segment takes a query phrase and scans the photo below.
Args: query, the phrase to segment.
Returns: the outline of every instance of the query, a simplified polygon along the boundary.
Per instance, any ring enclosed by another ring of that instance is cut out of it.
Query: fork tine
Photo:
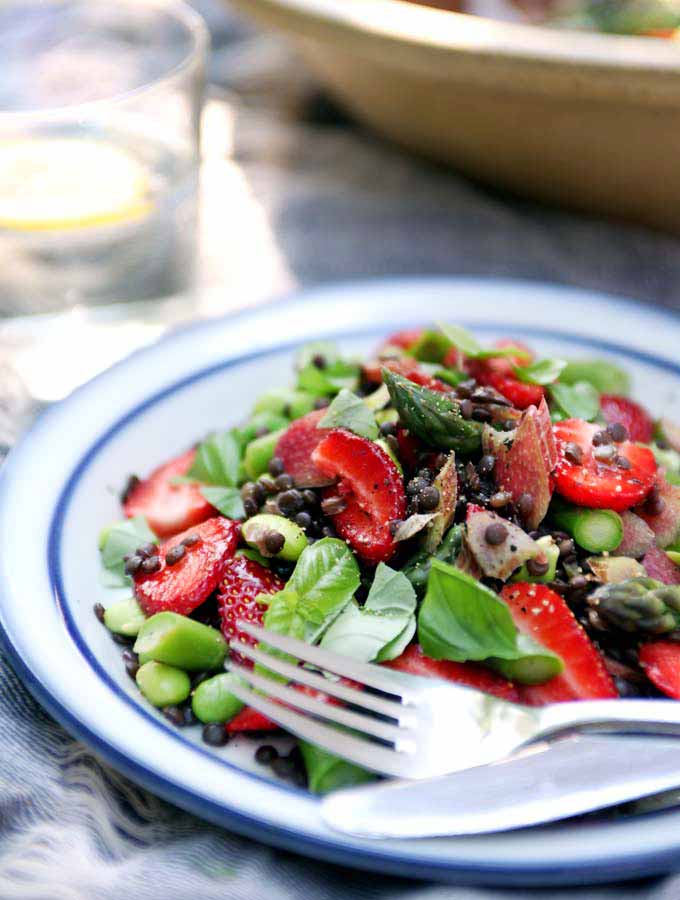
[[[240,619],[237,627],[267,645],[273,647],[302,661],[307,662],[337,675],[352,679],[381,691],[399,696],[407,702],[416,694],[408,690],[408,681],[417,676],[404,676],[397,672],[375,665],[358,662],[349,658],[314,646],[294,638],[286,637],[264,629]]]
[[[291,733],[353,763],[378,773],[397,777],[408,774],[410,756],[357,737],[331,726],[325,725],[303,714],[295,712],[286,707],[267,699],[260,694],[246,687],[235,680],[230,689],[241,702],[259,711]]]
[[[402,742],[408,741],[408,731],[396,725],[386,723],[367,715],[354,712],[338,705],[331,704],[305,694],[239,665],[232,665],[229,670],[253,686],[263,691],[269,696],[280,700],[295,708],[303,710],[321,718],[340,724],[352,729],[389,741],[399,743],[401,749],[406,749]],[[415,744],[411,749],[415,750]]]
[[[268,654],[261,649],[233,640],[230,645],[231,649],[292,681],[296,681],[357,706],[365,708],[397,720],[404,718],[405,714],[413,711],[413,707],[405,706],[398,701],[390,700],[332,681],[327,678]]]

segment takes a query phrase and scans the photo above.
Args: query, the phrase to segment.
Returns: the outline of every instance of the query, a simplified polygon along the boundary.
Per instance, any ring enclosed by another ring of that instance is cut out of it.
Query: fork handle
[[[680,735],[680,703],[664,700],[601,700],[560,703],[544,707],[538,713],[539,732],[535,738],[541,738],[558,733],[591,731],[667,735]]]

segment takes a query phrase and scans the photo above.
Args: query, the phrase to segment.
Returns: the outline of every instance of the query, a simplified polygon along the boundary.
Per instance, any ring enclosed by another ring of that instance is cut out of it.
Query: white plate
[[[130,472],[146,472],[208,432],[240,421],[262,389],[289,381],[293,347],[311,339],[335,336],[348,351],[366,351],[380,335],[400,327],[439,319],[460,322],[487,339],[505,335],[524,337],[544,354],[602,355],[621,361],[634,375],[636,392],[655,413],[675,413],[680,389],[680,321],[674,315],[601,295],[538,284],[490,280],[421,279],[357,283],[323,289],[229,318],[200,324],[168,338],[109,370],[43,416],[5,464],[0,484],[1,599],[0,620],[13,661],[30,689],[53,715],[116,768],[153,791],[203,817],[257,839],[313,856],[378,871],[461,882],[559,884],[601,881],[665,871],[680,861],[680,810],[612,821],[569,823],[531,831],[476,838],[411,841],[356,841],[329,831],[320,820],[317,800],[304,792],[267,779],[252,761],[252,743],[244,740],[216,750],[201,744],[198,729],[178,731],[144,702],[125,673],[119,651],[92,614],[94,602],[111,599],[100,585],[96,537],[103,524],[120,516],[117,494]]]

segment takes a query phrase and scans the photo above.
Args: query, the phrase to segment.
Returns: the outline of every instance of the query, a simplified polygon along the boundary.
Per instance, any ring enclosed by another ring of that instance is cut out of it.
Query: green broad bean
[[[243,460],[244,467],[248,478],[255,480],[267,471],[268,465],[275,452],[275,449],[279,439],[286,429],[285,428],[263,436],[252,441],[246,447]]]
[[[308,541],[303,529],[295,523],[285,517],[264,513],[253,516],[242,524],[242,535],[246,542],[265,556],[274,557],[292,562],[296,561],[308,545]],[[284,539],[283,547],[278,552],[271,552],[267,545],[267,536],[273,532],[279,533]]]
[[[192,699],[192,709],[195,716],[204,724],[228,722],[240,712],[244,705],[230,690],[237,677],[230,673],[222,673],[200,683],[194,691]]]
[[[104,615],[104,624],[111,632],[131,637],[136,636],[146,620],[145,616],[136,599],[132,597],[115,603],[106,608]]]
[[[191,690],[191,685],[189,677],[186,672],[178,668],[154,661],[148,661],[137,670],[136,682],[142,694],[153,705],[160,708],[181,703],[188,698]]]
[[[138,655],[142,664],[152,660],[191,671],[202,671],[216,669],[222,666],[228,651],[226,641],[219,631],[197,621],[175,613],[167,611],[158,613],[146,620],[140,629],[133,649]]]

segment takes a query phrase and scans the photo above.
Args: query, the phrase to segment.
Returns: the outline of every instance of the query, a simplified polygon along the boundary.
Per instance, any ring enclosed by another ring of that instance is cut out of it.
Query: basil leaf
[[[319,646],[334,652],[362,662],[369,662],[376,659],[385,646],[396,640],[403,632],[412,618],[411,614],[394,615],[374,613],[365,608],[360,608],[352,600],[325,632]]]
[[[402,632],[393,640],[384,646],[380,652],[375,658],[374,662],[382,662],[398,658],[406,649],[411,642],[416,632],[416,620],[415,616],[411,616]]]
[[[451,344],[467,356],[474,359],[483,359],[499,357],[513,357],[528,358],[528,352],[522,348],[513,346],[485,349],[481,346],[471,333],[462,327],[445,323],[438,323],[438,327]]]
[[[232,519],[244,519],[245,513],[239,489],[235,487],[205,486],[201,486],[200,491],[204,498],[223,515]]]
[[[377,567],[372,584],[367,597],[364,608],[372,612],[391,615],[410,614],[415,612],[417,600],[414,589],[407,577],[400,571],[395,570],[381,562]]]
[[[599,393],[626,395],[630,393],[631,384],[629,374],[619,366],[607,360],[596,359],[586,360],[569,360],[559,379],[562,383],[572,385],[582,381],[591,384]]]
[[[238,482],[241,455],[239,443],[235,435],[231,432],[225,432],[218,434],[212,435],[199,446],[193,463],[187,476],[204,484],[235,487]]]
[[[380,658],[385,659],[394,658],[390,653],[400,654],[405,636],[410,640],[415,630],[416,595],[412,585],[403,574],[382,563],[377,568],[365,605],[361,608],[354,602],[350,602],[325,632],[321,641],[321,646],[340,654],[365,662]]]
[[[557,406],[559,411],[568,418],[578,418],[590,421],[596,418],[600,410],[600,401],[599,394],[592,385],[586,382],[578,382],[572,385],[558,383],[549,386],[550,397]]]
[[[409,348],[408,355],[413,357],[419,361],[433,363],[442,363],[448,352],[453,345],[450,339],[440,332],[432,330],[425,330],[421,335],[414,345]]]
[[[134,553],[137,548],[147,542],[158,543],[158,539],[149,527],[145,517],[138,516],[133,518],[117,522],[105,528],[100,536],[99,545],[102,565],[105,570],[102,574],[102,581],[106,587],[115,587],[129,585],[131,578],[124,573],[125,563],[123,557]]]
[[[343,388],[332,401],[323,417],[317,424],[317,428],[327,429],[334,428],[344,428],[370,440],[375,440],[378,436],[378,428],[374,415],[365,403],[353,393]]]
[[[298,560],[294,571],[288,583],[288,588],[296,592],[299,599],[297,610],[306,623],[306,640],[313,641],[342,610],[352,598],[360,583],[359,568],[353,553],[343,541],[335,538],[324,538],[304,549]]]
[[[432,561],[427,590],[418,619],[418,639],[425,654],[435,659],[446,659],[458,662],[486,660],[490,657],[513,660],[518,654],[516,629],[507,606],[492,591],[470,576],[436,559]]]
[[[299,746],[307,774],[309,790],[313,793],[322,794],[342,788],[360,784],[374,780],[376,776],[372,773],[352,763],[346,761],[317,746],[301,740]]]
[[[521,381],[525,383],[539,385],[547,385],[556,381],[567,364],[564,360],[556,359],[542,359],[525,366],[517,366],[513,367],[514,374]]]
[[[355,365],[340,361],[324,369],[319,369],[311,363],[299,371],[297,387],[302,390],[307,391],[317,396],[332,396],[343,388],[354,390],[359,384],[359,368]]]
[[[469,378],[468,374],[458,369],[448,368],[436,368],[432,375],[439,380],[449,385],[454,387],[458,385]]]

